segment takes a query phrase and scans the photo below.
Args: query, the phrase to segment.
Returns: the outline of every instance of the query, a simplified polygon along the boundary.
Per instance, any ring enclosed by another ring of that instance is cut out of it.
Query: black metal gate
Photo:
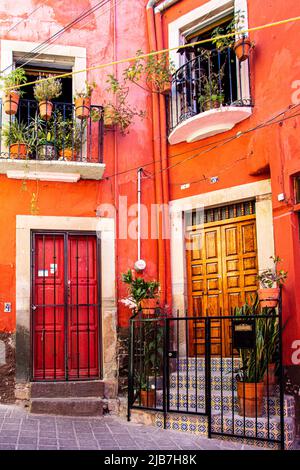
[[[168,317],[149,315],[145,317],[141,311],[130,319],[129,377],[128,375],[128,421],[133,408],[163,412],[165,429],[169,415],[175,413],[202,416],[207,428],[207,437],[220,436],[272,443],[284,449],[284,400],[281,333],[281,316],[277,310],[264,308],[261,313],[252,314],[239,310],[232,311],[232,315],[223,316],[221,310],[219,316],[190,317],[186,316]],[[205,339],[205,350],[203,354],[197,353],[197,347],[191,355],[190,338],[191,331],[201,331]],[[218,331],[224,332],[226,328],[231,341],[230,356],[226,355],[222,343],[223,333],[220,337],[220,347],[216,350],[215,329],[217,323]],[[200,321],[203,326],[201,330],[194,325]]]

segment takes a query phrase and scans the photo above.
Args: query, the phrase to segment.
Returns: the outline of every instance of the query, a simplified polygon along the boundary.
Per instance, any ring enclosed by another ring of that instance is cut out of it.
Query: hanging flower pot
[[[274,288],[267,288],[259,289],[258,291],[258,295],[261,305],[261,307],[266,307],[273,308],[277,306],[280,294],[280,289],[281,288],[278,287]]]
[[[29,147],[27,144],[23,143],[16,143],[10,145],[10,158],[17,159],[27,159],[27,158],[29,151]]]
[[[249,58],[251,49],[253,48],[253,44],[251,42],[248,38],[242,38],[235,42],[234,47],[233,46],[236,55],[239,62],[242,62]]]
[[[47,101],[41,101],[39,104],[39,110],[41,118],[46,121],[50,119],[52,114],[53,104],[51,101],[45,100]]]
[[[239,403],[239,414],[242,416],[252,417],[256,417],[262,416],[263,410],[263,403],[264,383],[262,382],[254,383],[237,381],[237,392]]]
[[[14,115],[17,113],[20,97],[20,93],[16,91],[11,91],[11,92],[4,94],[3,101],[4,110],[6,114],[10,115]]]
[[[88,118],[90,114],[91,98],[89,97],[77,97],[75,100],[75,113],[77,118],[80,119],[86,119]]]

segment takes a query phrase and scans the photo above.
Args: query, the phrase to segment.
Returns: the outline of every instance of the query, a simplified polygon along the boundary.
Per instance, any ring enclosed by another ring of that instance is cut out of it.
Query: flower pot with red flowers
[[[15,115],[18,110],[19,100],[23,93],[21,89],[20,90],[20,85],[26,83],[27,79],[24,69],[21,67],[16,68],[18,69],[13,70],[7,75],[2,78],[3,82],[4,90],[3,99],[3,104],[4,112],[9,115]]]
[[[75,114],[77,118],[82,120],[86,119],[90,116],[91,102],[91,96],[93,91],[96,87],[96,82],[90,83],[86,81],[85,81],[85,89],[79,92],[76,92],[74,100],[75,102]]]
[[[59,97],[62,93],[62,84],[60,79],[56,79],[50,76],[35,84],[34,91],[34,95],[35,99],[39,102],[39,109],[40,117],[44,120],[48,121],[51,117],[53,108],[53,104],[51,100]]]
[[[277,306],[280,294],[280,286],[283,285],[287,277],[287,273],[283,270],[278,270],[277,266],[282,260],[277,256],[271,258],[274,263],[274,268],[269,268],[261,272],[258,276],[258,280],[260,281],[261,287],[258,291],[258,294],[261,305],[261,307],[273,308]]]

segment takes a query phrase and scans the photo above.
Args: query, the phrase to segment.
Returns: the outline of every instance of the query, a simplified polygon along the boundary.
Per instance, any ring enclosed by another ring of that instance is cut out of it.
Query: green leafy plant
[[[123,303],[129,302],[133,303],[136,308],[140,311],[142,300],[147,299],[152,299],[158,297],[159,282],[155,281],[147,281],[142,277],[134,277],[130,268],[127,272],[122,274],[122,281],[128,285],[128,299],[122,299]]]
[[[211,35],[212,39],[212,43],[215,44],[217,49],[222,50],[229,47],[232,47],[236,40],[236,38],[242,30],[243,28],[242,24],[245,17],[245,13],[241,11],[237,11],[234,15],[230,23],[225,27],[219,26],[221,27],[216,27],[213,31]],[[230,34],[232,36],[226,37],[218,37],[223,36]]]
[[[272,288],[274,284],[276,284],[278,288],[279,286],[283,285],[286,280],[287,276],[288,273],[282,269],[278,270],[277,265],[283,260],[278,257],[278,256],[271,257],[274,263],[274,268],[268,268],[268,269],[261,272],[257,277],[261,284],[263,288]]]
[[[4,91],[8,93],[13,91],[17,93],[21,96],[22,96],[24,92],[18,88],[21,85],[27,82],[27,79],[25,71],[22,67],[20,67],[16,69],[11,71],[10,73],[5,76],[1,77],[1,79],[3,82]]]
[[[7,123],[3,128],[2,133],[4,140],[5,146],[9,147],[10,145],[15,144],[22,143],[27,145],[31,148],[34,143],[34,137],[31,132],[29,127],[23,122],[18,122],[15,118],[11,123]]]
[[[172,75],[175,70],[173,63],[171,62],[167,53],[157,54],[143,58],[139,57],[144,54],[142,50],[138,50],[136,53],[137,58],[124,70],[123,75],[126,82],[128,80],[138,85],[141,80],[152,92],[163,93],[170,84],[172,79]]]
[[[108,86],[107,91],[111,93],[114,97],[114,99],[106,103],[104,107],[104,121],[105,125],[116,125],[120,130],[122,134],[125,134],[128,128],[133,121],[135,117],[144,118],[145,116],[145,112],[141,110],[137,110],[135,107],[131,107],[128,102],[128,98],[129,88],[125,84],[120,82],[114,75],[110,74],[107,79]]]
[[[201,107],[214,107],[215,103],[218,103],[219,107],[224,101],[223,83],[224,75],[224,70],[225,62],[218,72],[219,73],[211,71],[209,75],[201,74],[200,81],[201,79],[201,93],[199,97],[198,96],[198,101]]]
[[[241,367],[235,370],[237,380],[242,382],[253,383],[258,383],[263,381],[267,368],[268,363],[272,363],[279,339],[279,325],[278,318],[275,313],[274,309],[265,309],[264,312],[265,317],[263,318],[259,317],[255,319],[255,348],[243,349],[238,350],[241,360]],[[253,302],[247,302],[241,307],[236,307],[234,313],[236,317],[236,321],[240,319],[241,321],[250,316],[259,315],[259,301],[257,296]]]
[[[40,82],[35,84],[34,89],[34,95],[35,99],[39,102],[46,101],[51,101],[51,100],[59,97],[62,93],[62,83],[60,79],[55,79],[49,78],[48,80],[44,80]]]
[[[92,93],[96,88],[97,86],[95,82],[91,82],[91,83],[86,80],[85,83],[85,87],[83,90],[75,92],[74,100],[76,100],[78,98],[87,98],[91,97]]]
[[[55,130],[54,128],[56,147],[57,145],[58,150],[66,149],[67,148],[72,149],[77,152],[79,152],[85,140],[86,119],[79,123],[71,118],[64,119],[61,112],[57,111],[55,117]]]

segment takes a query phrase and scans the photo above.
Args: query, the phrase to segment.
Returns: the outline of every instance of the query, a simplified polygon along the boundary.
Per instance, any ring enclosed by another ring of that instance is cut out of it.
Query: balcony
[[[232,48],[228,47],[224,50],[202,50],[199,56],[187,62],[175,72],[172,78],[172,91],[169,101],[169,144],[176,144],[185,141],[189,143],[203,139],[230,130],[238,123],[249,117],[252,113],[252,102],[250,92],[249,58],[242,62],[238,61]]]
[[[103,161],[103,110],[101,106],[91,105],[88,117],[83,119],[77,119],[75,111],[75,105],[68,103],[54,102],[51,117],[47,120],[40,118],[38,102],[32,100],[20,99],[17,115],[5,114],[1,101],[0,167],[0,174],[6,174],[8,178],[21,179],[34,179],[49,181],[76,182],[81,179],[88,179],[101,180],[105,169]]]

